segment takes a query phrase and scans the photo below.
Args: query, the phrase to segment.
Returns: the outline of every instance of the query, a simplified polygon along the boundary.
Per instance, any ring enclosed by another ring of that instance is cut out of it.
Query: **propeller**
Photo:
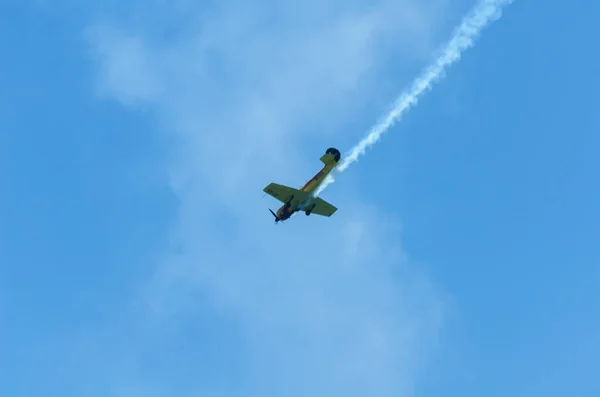
[[[281,220],[270,208],[269,210],[275,218],[275,223],[277,223]]]

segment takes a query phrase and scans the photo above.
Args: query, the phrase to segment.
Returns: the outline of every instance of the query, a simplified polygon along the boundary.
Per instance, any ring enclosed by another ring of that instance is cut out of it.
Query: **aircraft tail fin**
[[[334,148],[328,148],[326,152],[320,159],[323,163],[327,165],[330,164],[337,164],[339,161],[341,157],[340,151]]]

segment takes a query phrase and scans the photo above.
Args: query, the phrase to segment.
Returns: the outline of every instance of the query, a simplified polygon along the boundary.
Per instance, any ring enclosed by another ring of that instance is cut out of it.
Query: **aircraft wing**
[[[291,204],[295,207],[303,202],[310,202],[309,197],[310,193],[297,189],[274,183],[272,183],[263,189],[264,192],[270,195],[283,203],[286,203],[293,197]],[[311,212],[313,214],[329,217],[337,211],[337,208],[324,200],[317,197],[314,201],[314,206]]]
[[[334,214],[337,210],[337,208],[329,203],[322,199],[317,197],[315,200],[315,205],[311,212],[313,214],[329,217]]]
[[[299,202],[303,201],[308,197],[309,193],[294,188],[274,183],[272,183],[263,189],[264,192],[270,195],[283,203],[288,202],[293,195],[292,206],[296,206]]]

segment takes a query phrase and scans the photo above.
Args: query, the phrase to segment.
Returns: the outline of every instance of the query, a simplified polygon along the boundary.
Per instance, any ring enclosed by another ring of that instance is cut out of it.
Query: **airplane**
[[[329,173],[333,170],[340,160],[341,156],[339,150],[330,147],[320,159],[325,165],[321,171],[320,171],[303,186],[299,189],[294,188],[274,183],[270,184],[263,189],[264,192],[275,198],[284,204],[278,209],[276,213],[269,209],[275,218],[275,223],[289,219],[295,212],[304,211],[307,217],[312,213],[323,216],[329,217],[337,211],[337,208],[320,198],[311,195],[321,184]]]

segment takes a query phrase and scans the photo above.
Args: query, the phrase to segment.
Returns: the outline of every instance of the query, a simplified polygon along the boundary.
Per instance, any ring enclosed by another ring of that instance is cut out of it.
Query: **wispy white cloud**
[[[206,311],[235,322],[244,348],[221,353],[231,361],[243,363],[241,371],[221,372],[219,382],[186,380],[191,394],[241,395],[222,385],[239,382],[246,395],[411,395],[413,384],[440,330],[443,304],[438,291],[407,261],[400,245],[401,235],[393,216],[354,200],[352,191],[340,184],[329,194],[340,210],[332,219],[296,217],[291,223],[274,227],[266,208],[274,203],[261,199],[261,188],[270,181],[300,185],[318,165],[318,155],[333,142],[345,139],[340,129],[348,115],[361,111],[382,87],[378,77],[391,57],[402,57],[407,69],[425,58],[436,44],[434,27],[445,4],[410,0],[369,2],[357,1],[323,3],[315,0],[304,2],[269,1],[256,4],[223,0],[202,8],[185,1],[174,2],[176,11],[157,1],[130,25],[99,22],[87,31],[97,69],[99,94],[129,106],[150,108],[173,143],[168,169],[170,182],[181,204],[173,232],[173,251],[162,260],[146,292],[151,306],[187,325]],[[174,391],[182,387],[167,372],[156,375]],[[200,373],[210,365],[211,357],[201,357],[196,364]],[[310,157],[298,148],[307,144],[316,150]],[[140,354],[139,346],[129,354]]]

